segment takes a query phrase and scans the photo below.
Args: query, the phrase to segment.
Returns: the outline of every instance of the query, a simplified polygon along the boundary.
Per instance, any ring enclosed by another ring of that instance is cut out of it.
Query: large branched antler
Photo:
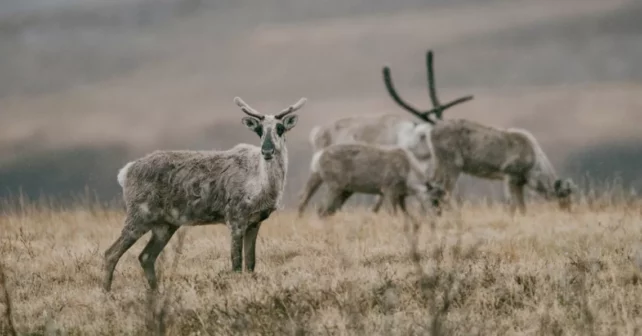
[[[436,89],[436,85],[434,73],[433,60],[433,51],[429,50],[426,55],[427,78],[428,82],[429,92],[430,97],[433,107],[430,111],[426,112],[427,115],[431,114],[435,115],[436,119],[443,120],[443,112],[447,109],[456,105],[473,99],[472,95],[465,96],[454,100],[442,106],[438,99]]]
[[[426,56],[427,75],[428,83],[429,93],[433,108],[427,111],[423,112],[401,99],[393,85],[390,73],[390,69],[387,65],[383,69],[384,82],[387,89],[392,98],[403,108],[414,115],[431,124],[435,124],[437,120],[443,120],[443,112],[447,109],[459,104],[473,99],[473,95],[470,95],[456,99],[442,106],[437,96],[434,76],[433,63],[433,52],[429,50]],[[431,118],[431,115],[435,115],[435,119]]]
[[[384,82],[387,89],[392,98],[402,107],[419,118],[431,124],[435,124],[435,122],[431,119],[429,114],[421,112],[416,108],[406,102],[399,96],[394,87],[391,76],[389,67],[385,66],[383,69]]]

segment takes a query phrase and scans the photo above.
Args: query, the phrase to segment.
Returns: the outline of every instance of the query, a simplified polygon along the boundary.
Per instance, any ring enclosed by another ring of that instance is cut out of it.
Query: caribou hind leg
[[[148,243],[139,256],[139,261],[144,271],[145,276],[147,279],[150,289],[154,291],[158,289],[158,283],[155,270],[155,263],[159,255],[177,230],[178,226],[171,225],[167,223],[156,224],[152,229],[152,236]]]
[[[301,197],[301,201],[298,207],[298,216],[301,217],[305,209],[311,198],[316,192],[320,186],[323,182],[323,181],[319,173],[314,172],[310,174],[310,175],[302,193]]]
[[[319,212],[319,217],[325,217],[330,216],[337,212],[352,194],[352,192],[338,189],[329,189],[326,198],[326,204],[325,209],[321,209]]]
[[[104,258],[103,273],[104,271],[103,285],[103,289],[108,292],[110,291],[113,279],[113,274],[119,260],[125,252],[135,244],[137,240],[141,238],[150,228],[134,216],[132,215],[127,215],[124,228],[122,229],[121,236],[105,251]]]
[[[397,213],[397,209],[399,197],[398,196],[393,190],[387,190],[385,191],[384,191],[382,196],[383,200],[387,205],[389,213],[392,215],[396,215]]]

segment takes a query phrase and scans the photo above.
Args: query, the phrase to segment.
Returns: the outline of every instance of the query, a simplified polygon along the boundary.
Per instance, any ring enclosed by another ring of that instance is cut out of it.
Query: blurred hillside
[[[0,2],[0,197],[16,193],[20,189],[32,196],[43,194],[65,196],[91,187],[107,200],[120,193],[115,177],[118,169],[129,160],[155,149],[194,149],[227,148],[239,142],[256,143],[256,137],[239,123],[242,115],[231,99],[238,95],[260,111],[275,112],[304,96],[310,99],[289,139],[290,171],[285,201],[292,204],[306,176],[311,155],[306,137],[312,126],[349,114],[404,113],[386,94],[381,77],[381,66],[389,63],[396,86],[405,99],[421,106],[429,106],[425,76],[424,53],[433,48],[439,94],[443,101],[465,94],[475,94],[475,100],[448,111],[447,118],[469,118],[501,127],[526,127],[536,135],[561,174],[607,179],[619,174],[626,184],[642,188],[642,135],[639,124],[642,103],[642,2],[631,0],[548,0],[544,1],[458,0],[324,0],[267,0],[259,2],[244,0],[11,0]],[[477,194],[499,195],[499,184],[465,178],[461,183],[471,185]]]

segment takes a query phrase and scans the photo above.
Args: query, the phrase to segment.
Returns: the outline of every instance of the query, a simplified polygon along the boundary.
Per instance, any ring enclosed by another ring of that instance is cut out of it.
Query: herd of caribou
[[[408,119],[397,115],[355,116],[339,119],[327,125],[314,127],[309,135],[314,153],[310,167],[311,172],[300,199],[299,216],[303,212],[311,197],[322,183],[328,187],[325,204],[318,212],[322,217],[334,214],[353,193],[380,195],[372,211],[377,211],[385,201],[394,214],[398,207],[407,215],[405,200],[407,196],[417,197],[424,211],[427,204],[437,212],[449,197],[461,173],[487,179],[503,180],[511,200],[511,212],[525,212],[524,190],[527,186],[547,199],[556,199],[562,209],[569,209],[571,192],[574,188],[571,180],[558,178],[546,155],[530,132],[522,129],[501,129],[462,119],[443,120],[443,111],[474,98],[467,96],[442,105],[437,98],[434,76],[432,51],[427,51],[427,73],[432,109],[421,111],[401,99],[393,86],[389,68],[384,66],[383,72],[386,88],[394,100],[416,118]],[[260,113],[236,96],[234,101],[245,115],[241,122],[260,138],[260,146],[239,144],[228,150],[198,151],[156,151],[126,164],[118,173],[118,181],[122,188],[126,209],[125,224],[120,236],[105,252],[103,289],[110,291],[115,268],[122,255],[143,235],[151,231],[152,237],[138,257],[151,289],[156,290],[155,260],[180,226],[226,224],[231,232],[231,259],[233,271],[240,272],[245,258],[245,270],[252,272],[255,267],[255,245],[260,226],[280,205],[287,176],[288,160],[285,136],[296,124],[298,117],[295,112],[305,105],[306,99],[302,98],[295,104],[274,115]]]

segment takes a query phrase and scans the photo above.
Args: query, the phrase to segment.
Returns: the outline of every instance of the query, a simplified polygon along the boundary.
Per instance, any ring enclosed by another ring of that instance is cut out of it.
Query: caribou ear
[[[293,128],[296,124],[298,120],[298,116],[294,114],[290,115],[288,115],[283,118],[282,122],[286,130],[288,131]]]
[[[260,123],[256,118],[252,117],[243,117],[242,120],[242,122],[244,125],[252,130],[256,130],[260,125]]]
[[[258,118],[252,117],[243,117],[242,119],[242,123],[260,137],[262,137],[263,132],[263,128],[261,123]]]

